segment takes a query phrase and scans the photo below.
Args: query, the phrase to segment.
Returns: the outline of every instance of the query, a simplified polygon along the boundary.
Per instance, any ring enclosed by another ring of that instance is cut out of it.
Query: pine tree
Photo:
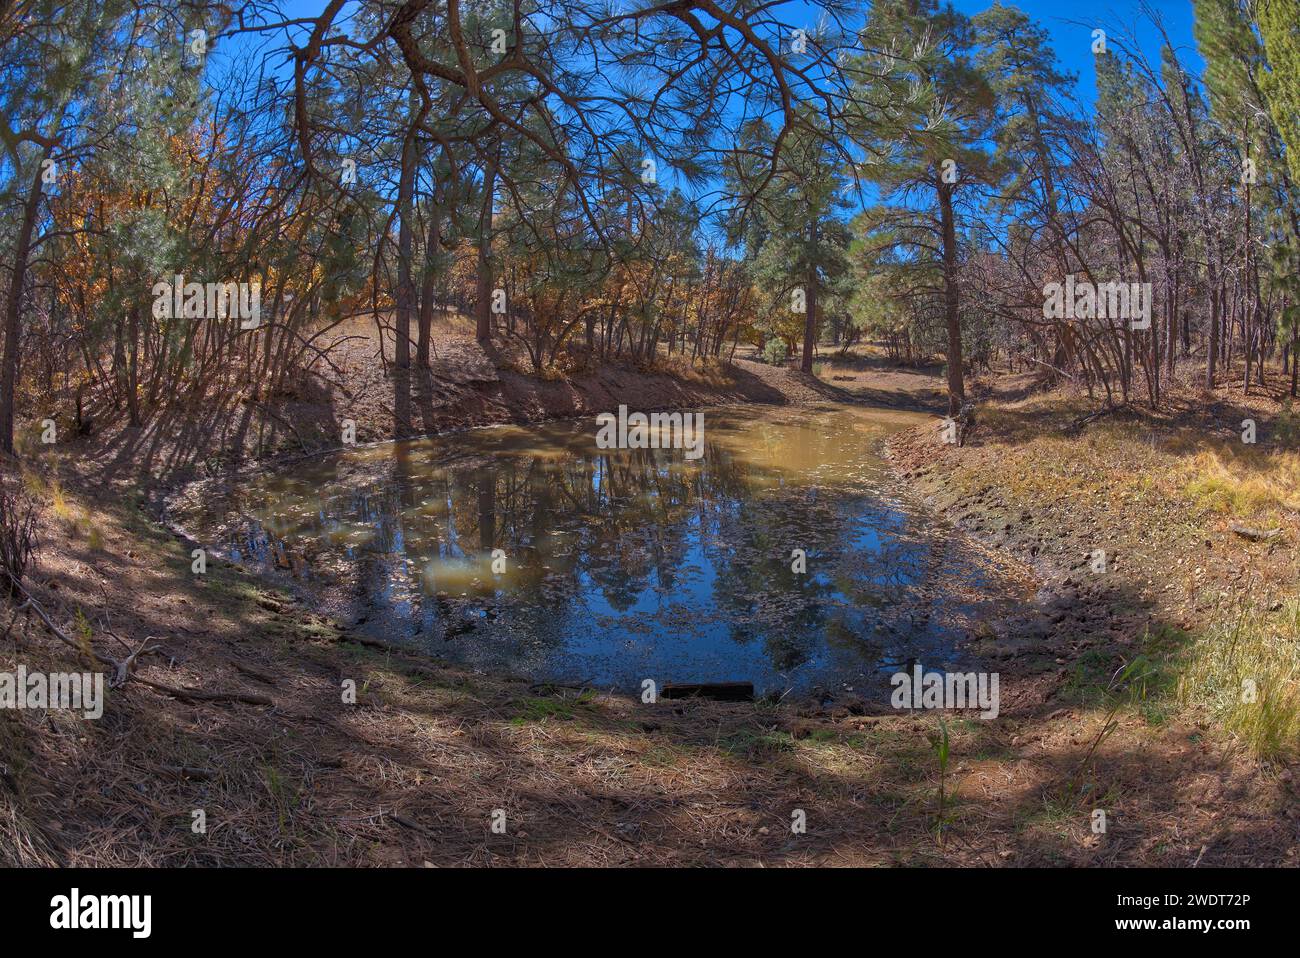
[[[997,3],[972,19],[979,48],[975,59],[996,97],[1000,116],[995,161],[1008,172],[1007,180],[995,204],[998,211],[1010,216],[1009,230],[1041,223],[1054,275],[1068,272],[1068,226],[1061,214],[1061,168],[1070,152],[1062,141],[1078,127],[1065,106],[1077,77],[1060,71],[1046,31],[1018,9]],[[1063,323],[1057,327],[1053,369],[1063,370],[1071,363],[1069,328]]]
[[[1257,0],[1257,26],[1263,41],[1266,62],[1260,74],[1259,80],[1273,121],[1286,149],[1286,157],[1292,183],[1300,184],[1300,22],[1300,11],[1291,0]]]
[[[763,158],[771,154],[776,133],[764,123],[752,124],[741,137],[741,149],[730,172],[732,188],[737,194],[755,196],[745,221],[734,225],[742,229],[747,253],[754,260],[755,278],[773,294],[777,316],[791,310],[803,318],[801,370],[811,374],[823,305],[849,270],[846,252],[850,237],[844,215],[848,207],[844,155],[819,124],[820,119],[810,111],[801,112],[801,125],[789,132],[773,166]]]
[[[872,5],[860,37],[866,53],[856,59],[858,117],[854,136],[868,153],[858,173],[878,186],[891,207],[894,221],[909,225],[898,234],[911,243],[914,254],[924,258],[936,255],[942,267],[942,299],[947,338],[947,375],[950,415],[957,416],[965,399],[959,278],[960,251],[957,222],[963,195],[977,186],[995,184],[1001,175],[987,145],[996,134],[995,96],[986,76],[974,64],[975,41],[969,20],[950,6],[940,8],[935,0],[882,0]],[[917,227],[928,239],[917,240]]]
[[[62,4],[46,0],[27,11],[25,27],[0,48],[0,134],[6,155],[0,162],[0,206],[17,206],[21,212],[16,230],[0,232],[9,266],[9,284],[4,293],[3,356],[0,360],[0,454],[13,454],[16,392],[20,364],[21,322],[29,262],[33,249],[40,241],[37,230],[45,194],[54,186],[60,162],[66,164],[78,146],[72,140],[92,141],[114,125],[115,116],[98,101],[105,91],[114,66],[121,62],[123,43],[130,36],[128,3],[112,0],[87,3],[70,16],[61,11]]]
[[[1288,264],[1300,262],[1300,205],[1297,201],[1300,129],[1296,111],[1300,103],[1300,88],[1294,70],[1300,60],[1300,42],[1296,36],[1294,5],[1273,0],[1194,0],[1196,41],[1207,68],[1205,76],[1214,115],[1224,129],[1237,132],[1242,167],[1252,175],[1242,177],[1243,254],[1253,299],[1247,318],[1256,318],[1260,310],[1260,271],[1254,255],[1258,232],[1272,232],[1286,250],[1271,249],[1274,272],[1286,273]],[[1249,388],[1252,333],[1247,327],[1247,370],[1244,388]],[[1261,353],[1257,381],[1263,383],[1263,362]],[[1284,324],[1292,314],[1287,308],[1282,310]],[[1265,212],[1256,216],[1253,207],[1258,203]]]

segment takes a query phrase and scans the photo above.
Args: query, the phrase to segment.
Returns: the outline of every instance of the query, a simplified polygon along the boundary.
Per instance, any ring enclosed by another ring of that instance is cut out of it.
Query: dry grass
[[[665,374],[694,385],[723,390],[732,388],[736,382],[732,366],[723,360],[712,357],[703,357],[693,360],[681,353],[668,354],[663,350],[646,366],[649,370]]]
[[[1225,515],[1248,519],[1261,518],[1275,523],[1300,514],[1300,451],[1263,448],[1238,443],[1217,442],[1204,444],[1202,448],[1183,458],[1179,465],[1183,492],[1199,506]]]
[[[1274,611],[1244,608],[1235,619],[1203,634],[1176,657],[1178,701],[1187,708],[1207,714],[1265,760],[1294,761],[1300,754],[1300,600],[1292,600]]]
[[[1179,638],[1147,650],[1158,678],[1133,705],[1149,717],[1171,711],[1186,720],[1209,722],[1258,758],[1294,764],[1300,756],[1300,641],[1294,601],[1300,578],[1294,543],[1300,539],[1300,452],[1287,444],[1287,405],[1269,397],[1251,397],[1252,405],[1222,409],[1212,418],[1200,417],[1204,397],[1176,398],[1167,411],[1128,410],[1096,420],[1079,431],[1066,428],[1094,408],[1082,397],[1059,391],[979,407],[979,428],[970,447],[959,450],[910,441],[896,443],[900,455],[944,507],[997,527],[1004,515],[1023,528],[1004,548],[1029,549],[1049,569],[1079,570],[1079,557],[1102,548],[1117,565],[1104,588],[1149,611],[1152,634]],[[1279,531],[1276,538],[1254,544],[1233,533],[1233,522]],[[1247,416],[1259,421],[1258,443],[1246,444],[1232,429]],[[1145,643],[1135,637],[1119,661],[1129,661]],[[1254,682],[1257,696],[1243,695],[1243,682]]]

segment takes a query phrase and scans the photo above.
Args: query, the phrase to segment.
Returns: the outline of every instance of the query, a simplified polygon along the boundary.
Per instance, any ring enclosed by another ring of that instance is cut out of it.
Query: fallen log
[[[1280,527],[1265,531],[1234,523],[1230,525],[1231,531],[1240,536],[1254,542],[1268,541],[1278,537],[1282,531]]]
[[[183,700],[196,701],[240,703],[263,706],[274,706],[274,702],[270,697],[256,693],[234,692],[214,692],[197,689],[190,689],[172,686],[150,680],[138,675],[132,675],[131,679],[156,690]]]

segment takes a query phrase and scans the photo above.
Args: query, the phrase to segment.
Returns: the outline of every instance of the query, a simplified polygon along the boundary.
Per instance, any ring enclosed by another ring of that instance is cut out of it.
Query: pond
[[[865,696],[885,695],[888,674],[919,661],[928,669],[970,667],[960,647],[971,630],[1020,598],[1011,578],[919,507],[898,496],[879,452],[883,436],[923,419],[918,415],[847,406],[729,407],[705,411],[703,456],[683,449],[598,449],[595,420],[477,429],[437,438],[358,448],[308,460],[205,500],[192,528],[235,560],[270,574],[291,578],[317,607],[377,636],[471,668],[560,683],[635,691],[649,678],[657,683],[752,682],[758,693],[854,691]]]

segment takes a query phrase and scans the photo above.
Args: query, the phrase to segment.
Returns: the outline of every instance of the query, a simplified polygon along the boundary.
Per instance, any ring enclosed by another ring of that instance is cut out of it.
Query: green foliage
[[[577,697],[571,698],[561,697],[529,697],[517,700],[514,705],[519,713],[511,719],[512,724],[521,725],[533,722],[542,722],[549,719],[574,720],[580,712],[589,713],[594,707],[595,693],[590,690],[583,690]]]
[[[759,325],[764,331],[792,342],[802,338],[807,314],[791,308],[795,292],[802,294],[819,332],[823,317],[849,295],[847,250],[852,236],[844,216],[849,208],[845,152],[824,129],[825,119],[806,106],[801,111],[801,126],[787,133],[775,165],[761,159],[775,149],[776,132],[763,120],[749,124],[742,132],[738,150],[728,162],[727,177],[732,189],[740,193],[756,192],[755,202],[744,214],[733,217],[729,225],[733,241],[744,243],[756,283],[767,292],[772,306]]]
[[[929,319],[936,308],[942,311],[945,353],[961,345],[961,286],[958,277],[971,195],[997,187],[1006,174],[990,148],[1004,122],[990,78],[975,58],[978,37],[969,20],[950,6],[940,7],[935,0],[883,0],[872,5],[860,37],[866,53],[856,59],[857,99],[876,108],[860,112],[853,130],[867,155],[857,168],[858,174],[879,187],[883,202],[859,218],[865,264],[888,262],[897,279],[892,287],[914,302],[914,314]],[[959,401],[962,385],[962,356],[947,356],[955,373],[950,379],[950,404]]]
[[[1069,89],[1077,80],[1077,76],[1060,72],[1047,31],[1016,8],[997,3],[972,19],[975,38],[975,63],[997,99],[996,150],[992,162],[1009,177],[1000,195],[993,198],[992,206],[1013,218],[1010,229],[1037,212],[1055,221],[1060,200],[1057,185],[1065,176],[1062,165],[1068,153],[1064,139],[1079,126],[1067,111]]]
[[[938,729],[927,733],[927,739],[935,756],[939,771],[938,804],[936,818],[936,828],[942,830],[943,826],[947,823],[945,815],[947,800],[946,787],[946,776],[949,764],[950,752],[950,739],[947,724],[942,715],[938,717]]]
[[[779,338],[771,338],[767,343],[762,352],[763,361],[769,365],[776,366],[784,365],[788,357],[788,351],[785,342]]]
[[[1295,410],[1292,398],[1289,396],[1284,398],[1277,422],[1274,429],[1274,437],[1278,442],[1291,447],[1300,447],[1300,414]]]
[[[1286,148],[1286,156],[1292,184],[1300,184],[1300,31],[1297,27],[1298,10],[1292,0],[1259,0],[1256,7],[1258,28],[1263,41],[1266,61],[1260,75],[1260,85],[1265,95],[1271,117]]]

